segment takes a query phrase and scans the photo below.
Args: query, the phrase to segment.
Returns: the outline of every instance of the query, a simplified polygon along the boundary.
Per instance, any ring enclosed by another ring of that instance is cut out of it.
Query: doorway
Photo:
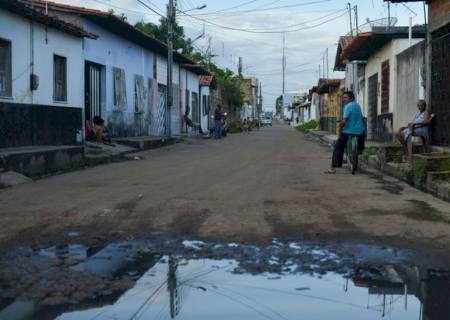
[[[95,116],[102,117],[101,107],[102,103],[101,84],[101,73],[102,67],[101,65],[89,62],[85,62],[85,119],[92,121]]]

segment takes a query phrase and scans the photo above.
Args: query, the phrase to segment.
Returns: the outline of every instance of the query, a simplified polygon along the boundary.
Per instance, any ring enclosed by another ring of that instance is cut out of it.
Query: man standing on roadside
[[[325,173],[336,174],[336,168],[342,167],[343,157],[347,141],[350,135],[354,135],[358,137],[358,150],[360,154],[364,149],[365,134],[364,123],[361,107],[354,100],[354,95],[352,91],[347,91],[343,93],[342,100],[344,106],[343,119],[340,123],[341,131],[340,135],[335,145],[333,153],[331,169]]]
[[[214,112],[214,119],[215,123],[214,132],[214,138],[216,139],[220,139],[221,137],[221,121],[222,119],[221,106],[222,105],[218,104]]]

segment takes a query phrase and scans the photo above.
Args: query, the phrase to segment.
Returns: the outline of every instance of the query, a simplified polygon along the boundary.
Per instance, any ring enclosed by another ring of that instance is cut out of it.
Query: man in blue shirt
[[[341,129],[341,133],[335,145],[333,153],[331,168],[327,173],[336,173],[336,167],[342,167],[343,157],[348,138],[350,135],[354,135],[358,137],[358,150],[361,154],[364,149],[365,132],[364,123],[361,107],[354,100],[354,95],[352,91],[347,91],[343,93],[342,100],[344,106],[343,119],[340,123]]]

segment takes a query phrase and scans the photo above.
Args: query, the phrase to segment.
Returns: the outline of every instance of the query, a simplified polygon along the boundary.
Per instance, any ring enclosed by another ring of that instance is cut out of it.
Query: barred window
[[[11,42],[0,39],[0,96],[10,97],[12,94],[11,90],[12,86],[11,71]]]
[[[67,102],[67,60],[65,57],[54,55],[54,78],[53,97],[54,101],[63,102]]]

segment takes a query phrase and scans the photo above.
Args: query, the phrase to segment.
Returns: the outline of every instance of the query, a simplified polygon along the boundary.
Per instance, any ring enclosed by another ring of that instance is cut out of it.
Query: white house
[[[214,108],[211,107],[211,98],[212,90],[216,89],[216,84],[213,76],[200,76],[199,79],[200,90],[201,102],[201,122],[200,120],[201,127],[204,132],[207,132],[213,125],[214,120],[213,119]]]
[[[84,103],[81,95],[83,79],[82,57],[83,39],[94,40],[97,36],[79,27],[54,17],[47,16],[18,1],[6,0],[0,2],[0,128],[0,147],[12,147],[28,145],[51,145],[74,144],[82,142],[82,112]]]
[[[374,27],[371,32],[359,33],[346,48],[342,51],[342,61],[363,60],[367,61],[365,68],[364,82],[361,89],[364,90],[364,100],[361,104],[364,114],[367,118],[367,134],[369,140],[384,141],[392,141],[394,137],[394,132],[403,125],[411,121],[411,119],[405,119],[398,116],[405,113],[399,113],[397,103],[397,55],[404,51],[410,46],[422,41],[426,34],[424,26],[416,26],[412,28],[412,39],[408,39],[408,27]]]

